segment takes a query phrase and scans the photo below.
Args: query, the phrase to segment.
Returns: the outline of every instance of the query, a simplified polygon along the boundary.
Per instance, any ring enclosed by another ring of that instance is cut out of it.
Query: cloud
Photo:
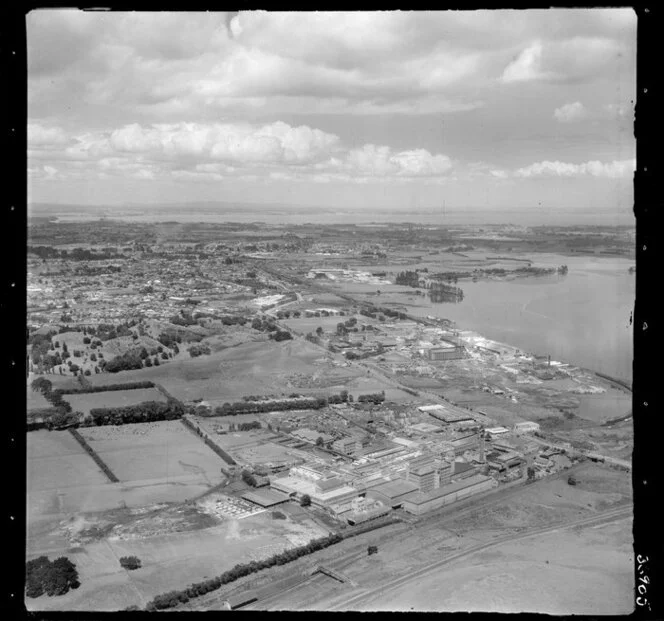
[[[519,82],[540,79],[547,77],[541,70],[543,46],[541,42],[536,41],[524,49],[504,70],[500,80],[506,83]]]
[[[136,123],[106,132],[91,132],[69,137],[60,129],[43,128],[31,134],[37,142],[51,136],[63,145],[60,151],[50,152],[50,161],[58,161],[70,172],[90,171],[94,173],[127,174],[141,178],[154,178],[161,174],[172,174],[181,179],[219,178],[244,174],[251,171],[272,179],[301,179],[318,175],[335,174],[349,175],[352,179],[375,178],[422,178],[443,176],[453,167],[449,156],[418,148],[394,152],[389,146],[369,144],[356,148],[345,146],[337,135],[307,126],[294,126],[278,121],[267,125],[255,125],[247,123],[188,123],[140,125]],[[41,157],[38,152],[29,159]]]
[[[557,161],[544,161],[516,170],[514,174],[517,177],[527,178],[538,177],[572,177],[587,176],[613,178],[626,177],[632,175],[636,167],[636,160],[630,159],[603,163],[595,160],[579,164],[568,163]]]
[[[56,126],[50,127],[44,127],[43,125],[35,123],[28,123],[27,129],[28,141],[33,149],[44,148],[56,148],[68,143],[70,140],[65,132],[62,128]]]
[[[577,102],[566,104],[554,110],[554,115],[553,115],[556,120],[562,123],[569,123],[581,120],[588,116],[588,112],[582,103],[577,101]]]
[[[153,156],[207,158],[243,162],[292,162],[301,163],[310,161],[328,153],[339,141],[338,136],[305,126],[293,127],[281,122],[255,127],[247,123],[233,124],[214,124],[208,125],[192,123],[164,124],[147,127],[133,124],[114,131],[110,134],[109,143],[114,150],[126,153],[147,153]]]
[[[505,84],[538,81],[546,81],[560,83],[576,83],[608,77],[615,79],[623,72],[634,70],[635,60],[635,49],[632,44],[622,40],[608,37],[588,36],[576,36],[564,40],[534,41],[521,51],[504,69],[500,79]]]

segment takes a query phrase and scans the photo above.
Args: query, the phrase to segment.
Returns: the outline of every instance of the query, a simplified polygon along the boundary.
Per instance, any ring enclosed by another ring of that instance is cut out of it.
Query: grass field
[[[93,385],[102,385],[110,383],[151,380],[161,384],[175,397],[185,402],[199,398],[217,402],[234,401],[251,394],[281,394],[286,388],[283,377],[295,373],[312,374],[317,370],[316,361],[324,356],[324,351],[302,339],[278,343],[272,341],[248,342],[197,358],[180,358],[160,366],[138,370],[92,376],[90,380]]]
[[[220,483],[223,478],[221,472],[222,460],[197,437],[190,432],[178,421],[159,421],[161,422],[110,426],[81,428],[81,434],[122,482],[150,480],[163,482],[174,481],[185,485],[189,483],[213,485]]]
[[[155,388],[102,392],[96,393],[71,394],[64,397],[70,404],[73,411],[78,411],[87,415],[92,408],[105,408],[120,407],[139,404],[148,401],[166,402],[166,398]]]
[[[27,483],[29,492],[34,492],[93,484],[101,484],[107,481],[106,477],[68,431],[45,431],[41,430],[27,433]]]

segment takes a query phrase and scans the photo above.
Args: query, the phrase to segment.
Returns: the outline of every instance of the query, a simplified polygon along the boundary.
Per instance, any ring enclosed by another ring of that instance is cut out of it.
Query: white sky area
[[[636,92],[636,15],[632,9],[419,12],[201,13],[103,13],[66,10],[36,10],[27,15],[29,201],[70,204],[105,204],[228,201],[383,209],[448,207],[497,211],[546,205],[546,209],[630,212],[635,154],[633,115]]]

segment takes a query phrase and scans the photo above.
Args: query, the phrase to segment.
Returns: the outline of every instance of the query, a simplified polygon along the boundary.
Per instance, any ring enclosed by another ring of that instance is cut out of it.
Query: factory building
[[[453,483],[427,493],[419,491],[409,494],[402,501],[404,510],[416,515],[420,515],[432,511],[482,492],[488,491],[497,486],[497,482],[490,477],[479,475],[475,476]]]
[[[517,423],[514,427],[514,432],[518,434],[531,433],[540,431],[540,425],[537,423],[528,421],[526,422]]]
[[[396,479],[371,488],[367,490],[366,497],[374,500],[378,500],[388,507],[394,508],[398,508],[402,506],[404,497],[411,493],[418,490],[417,485],[412,482],[401,479]]]
[[[362,448],[361,442],[355,437],[351,436],[346,436],[336,440],[332,444],[332,449],[339,452],[349,455],[354,455],[359,452]]]
[[[391,511],[390,507],[377,500],[366,498],[360,498],[351,501],[351,509],[345,516],[349,524],[353,525],[363,523],[387,514]]]
[[[434,361],[441,361],[461,359],[465,357],[465,348],[462,346],[453,346],[451,347],[434,347],[429,349],[427,353],[429,360]]]

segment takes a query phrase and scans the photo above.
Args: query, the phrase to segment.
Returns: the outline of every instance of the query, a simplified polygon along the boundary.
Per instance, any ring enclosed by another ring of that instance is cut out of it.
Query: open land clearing
[[[71,394],[65,395],[65,399],[70,403],[73,411],[77,411],[87,414],[94,408],[111,408],[129,406],[149,401],[166,402],[166,398],[155,388],[143,388],[118,391],[112,391],[92,393]]]
[[[183,401],[191,401],[199,398],[211,402],[221,403],[240,399],[245,395],[268,394],[280,394],[291,389],[287,377],[294,375],[310,377],[323,376],[330,364],[324,361],[319,362],[325,355],[322,349],[304,340],[280,342],[248,342],[213,353],[193,358],[182,358],[160,366],[131,371],[123,371],[110,375],[102,374],[89,378],[93,385],[151,380],[162,385],[174,397]],[[353,372],[344,368],[345,376]]]
[[[629,473],[587,463],[575,467],[572,471],[578,482],[576,486],[567,485],[567,473],[515,488],[501,495],[469,504],[467,508],[452,508],[440,514],[434,514],[395,537],[390,531],[405,525],[396,525],[354,538],[361,555],[349,553],[347,562],[327,551],[316,557],[322,563],[329,563],[357,583],[357,589],[341,583],[324,591],[312,589],[306,584],[270,601],[264,609],[277,610],[346,610],[346,601],[358,594],[357,610],[401,610],[398,597],[387,600],[377,592],[391,580],[408,576],[450,555],[461,553],[478,545],[501,541],[502,537],[527,535],[529,531],[589,518],[600,518],[604,513],[619,509],[629,517],[631,504],[631,482]],[[547,600],[552,612],[588,612],[588,602],[582,599],[583,589],[589,588],[588,598],[595,598],[619,582],[623,585],[611,595],[606,610],[624,610],[630,607],[633,567],[631,544],[631,524],[625,520],[614,527],[607,527],[605,538],[602,529],[585,529],[581,535],[567,535],[560,541],[572,543],[554,554],[556,536],[529,539],[511,549],[508,543],[498,543],[502,548],[490,548],[491,552],[505,554],[505,562],[516,561],[510,566],[492,565],[493,582],[488,575],[470,572],[457,579],[455,563],[443,567],[426,583],[431,589],[436,581],[440,590],[440,608],[429,604],[425,591],[421,591],[421,599],[412,598],[407,609],[424,610],[479,609],[488,610],[505,610],[520,597],[514,590],[500,601],[501,575],[513,572],[515,577],[505,580],[514,586],[523,573],[524,557],[549,568],[545,560],[558,563],[556,572],[561,573],[567,564],[574,570],[577,580],[565,580],[553,599]],[[474,575],[486,578],[486,599],[473,599],[473,592],[463,590],[468,600],[453,607],[453,590],[442,589],[440,584],[460,584]],[[366,545],[378,545],[379,553],[369,558],[366,554]],[[604,573],[603,580],[591,588],[586,580]],[[374,594],[365,601],[358,597],[365,590]],[[534,590],[536,582],[525,581],[525,588]],[[412,593],[419,588],[420,580],[410,588]],[[611,572],[606,573],[606,562],[611,562]],[[479,563],[468,556],[468,565]],[[473,606],[473,602],[479,602],[487,608]],[[518,549],[522,557],[512,558]],[[524,599],[526,611],[531,600]],[[258,601],[252,608],[262,609]],[[543,569],[537,576],[544,579]],[[590,541],[585,548],[582,541]]]
[[[174,514],[176,507],[141,518],[140,514],[127,524],[113,529],[102,539],[51,553],[65,552],[78,567],[81,578],[81,587],[59,598],[41,597],[28,602],[32,610],[118,610],[131,605],[143,605],[154,596],[222,573],[237,564],[266,557],[290,547],[301,545],[326,533],[307,517],[295,519],[285,513],[285,519],[274,520],[270,513],[265,511],[239,519],[221,517],[218,512],[214,514],[215,524],[195,530],[187,530],[187,516],[174,520],[170,528],[164,523],[163,512]],[[217,500],[223,502],[223,496],[213,494],[182,510],[197,514],[200,523],[201,516],[210,515]],[[135,554],[142,560],[143,568],[128,573],[119,566],[118,557]],[[144,524],[139,527],[136,523],[142,520]]]
[[[496,546],[438,570],[396,589],[382,591],[379,598],[369,599],[353,609],[379,611],[394,611],[461,612],[474,611],[506,613],[523,612],[557,615],[579,614],[596,615],[629,614],[633,609],[633,557],[631,531],[631,521],[628,516],[623,521],[576,529],[563,529],[531,539],[522,539]]]

